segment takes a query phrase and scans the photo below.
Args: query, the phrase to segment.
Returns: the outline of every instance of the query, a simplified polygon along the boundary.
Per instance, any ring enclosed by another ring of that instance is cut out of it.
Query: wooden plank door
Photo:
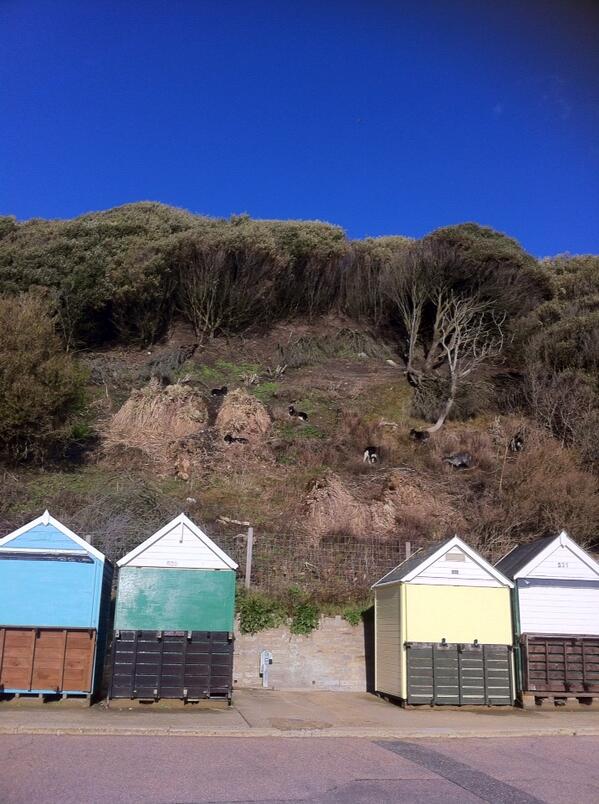
[[[96,633],[92,630],[80,630],[45,628],[0,628],[0,644],[2,648],[0,659],[0,691],[5,690],[68,692],[91,692],[96,641]]]
[[[30,689],[54,690],[60,691],[62,682],[62,670],[64,662],[64,645],[67,631],[39,629],[34,629],[35,649],[32,666]]]
[[[62,685],[61,689],[67,691],[91,691],[96,645],[96,634],[95,630],[85,631],[69,630],[66,637]]]
[[[3,641],[2,661],[0,668],[0,690],[12,689],[29,690],[30,686],[34,652],[34,629],[18,629],[8,628],[3,630]]]

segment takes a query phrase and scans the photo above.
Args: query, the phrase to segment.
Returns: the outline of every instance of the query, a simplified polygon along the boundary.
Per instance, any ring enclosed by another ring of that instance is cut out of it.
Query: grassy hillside
[[[438,230],[419,242],[400,237],[349,241],[338,227],[323,223],[208,219],[156,204],[141,203],[65,221],[0,221],[0,451],[4,465],[0,509],[2,533],[46,508],[117,558],[181,509],[190,513],[237,556],[243,557],[242,527],[226,520],[250,521],[256,530],[256,577],[262,588],[282,594],[295,585],[325,600],[360,596],[383,570],[400,561],[406,540],[417,546],[456,530],[494,559],[515,543],[566,528],[582,543],[599,545],[598,457],[595,436],[599,407],[599,258],[591,256],[536,261],[508,237],[472,224]],[[450,399],[449,416],[425,442],[412,438],[438,420]],[[458,470],[444,459],[464,451],[470,455],[468,468]],[[455,351],[457,332],[476,335],[469,350]],[[380,462],[370,466],[361,460],[365,447],[377,446]],[[305,422],[288,415],[289,404],[308,414]],[[228,394],[214,397],[210,390],[227,385]],[[512,440],[519,433],[525,448],[514,450]],[[248,443],[226,443],[225,435],[246,439]]]

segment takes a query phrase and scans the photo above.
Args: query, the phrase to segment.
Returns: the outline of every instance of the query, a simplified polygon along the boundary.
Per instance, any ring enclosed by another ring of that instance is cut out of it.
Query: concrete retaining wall
[[[236,631],[234,662],[234,687],[258,687],[262,685],[259,669],[260,652],[265,648],[273,653],[273,663],[269,670],[269,688],[284,690],[299,690],[304,689],[362,691],[367,690],[367,668],[365,644],[365,625],[352,626],[341,617],[321,617],[319,628],[307,636],[292,635],[287,627],[265,630],[253,635],[242,634]]]

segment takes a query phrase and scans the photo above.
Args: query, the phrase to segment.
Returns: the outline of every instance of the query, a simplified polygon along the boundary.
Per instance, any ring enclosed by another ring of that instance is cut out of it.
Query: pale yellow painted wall
[[[422,642],[440,642],[444,636],[448,643],[471,643],[477,638],[481,644],[512,644],[511,605],[509,588],[475,587],[461,587],[445,585],[418,585],[401,583],[375,589],[375,682],[377,691],[407,699],[407,682],[405,641]]]
[[[418,642],[439,642],[444,638],[450,643],[472,643],[476,638],[482,644],[512,644],[510,590],[506,588],[472,587],[402,584],[405,588],[406,628],[403,640]]]
[[[398,697],[402,695],[401,673],[402,667],[403,642],[401,634],[400,621],[400,585],[392,585],[387,587],[382,587],[375,590],[375,686],[377,691]]]

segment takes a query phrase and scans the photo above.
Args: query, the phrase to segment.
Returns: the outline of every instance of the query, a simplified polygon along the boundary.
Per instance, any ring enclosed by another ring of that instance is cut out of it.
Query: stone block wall
[[[287,627],[265,630],[253,635],[242,634],[236,631],[234,662],[234,687],[261,687],[263,682],[259,674],[260,653],[264,649],[271,651],[274,663],[269,668],[269,688],[284,690],[332,690],[363,691],[367,689],[367,656],[371,659],[368,644],[368,628],[362,624],[353,627],[341,617],[322,617],[318,628],[307,636],[291,634]]]

